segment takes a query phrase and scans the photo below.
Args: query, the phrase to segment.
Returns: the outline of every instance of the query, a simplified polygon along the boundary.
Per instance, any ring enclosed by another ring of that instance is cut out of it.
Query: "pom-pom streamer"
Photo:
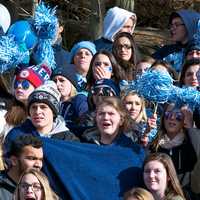
[[[47,7],[42,1],[37,7],[35,11],[34,18],[34,23],[36,31],[37,34],[39,38],[44,39],[54,39],[56,35],[58,24],[58,20],[55,14],[56,13],[56,9],[55,8],[51,8]]]
[[[158,103],[164,103],[168,101],[172,88],[173,84],[173,80],[169,74],[167,73],[163,73],[156,71],[148,71],[145,73],[138,79],[136,81],[135,87],[138,93],[142,96],[149,101],[152,101]]]
[[[26,49],[25,45],[21,44],[19,44],[14,40],[14,36],[13,35],[9,35],[7,36],[1,36],[0,39],[0,73],[2,73],[12,68],[14,68],[19,64],[27,64],[29,61],[29,53],[28,49]]]
[[[56,68],[56,64],[54,54],[53,48],[52,48],[50,40],[47,40],[43,39],[45,40],[40,39],[38,43],[38,44],[34,50],[33,55],[34,60],[38,63],[46,63],[51,69],[55,69]]]

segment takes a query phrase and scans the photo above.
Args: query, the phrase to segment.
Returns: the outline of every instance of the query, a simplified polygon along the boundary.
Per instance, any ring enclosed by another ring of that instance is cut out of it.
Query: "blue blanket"
[[[63,200],[68,199],[67,194],[69,193],[72,199],[77,200],[114,200],[121,199],[124,192],[133,187],[143,185],[142,176],[142,169],[141,169],[145,155],[144,150],[137,145],[132,145],[131,147],[113,146],[99,146],[92,144],[84,144],[73,142],[69,142],[58,140],[43,138],[44,144],[44,153],[45,157],[44,164],[44,172],[46,173],[53,188]]]

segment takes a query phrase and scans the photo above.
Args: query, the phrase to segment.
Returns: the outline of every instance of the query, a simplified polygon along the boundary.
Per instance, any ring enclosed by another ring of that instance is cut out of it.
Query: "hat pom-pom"
[[[56,16],[56,10],[55,8],[51,8],[47,6],[42,2],[37,6],[37,7],[35,11],[34,18],[34,23],[36,31],[37,34],[39,38],[44,39],[54,39],[56,35],[58,24],[58,20]]]

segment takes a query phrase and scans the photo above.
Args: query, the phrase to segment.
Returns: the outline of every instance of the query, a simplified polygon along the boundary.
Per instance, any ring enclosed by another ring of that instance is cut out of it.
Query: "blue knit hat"
[[[69,60],[71,64],[72,62],[73,64],[73,59],[76,53],[77,53],[79,49],[84,49],[82,48],[87,49],[92,53],[93,56],[96,52],[96,48],[95,44],[89,41],[82,41],[77,43],[72,47],[72,48],[70,52]]]
[[[93,85],[91,89],[92,93],[95,93],[95,91],[101,88],[105,89],[107,88],[112,92],[114,96],[119,96],[120,94],[120,90],[118,85],[111,79],[99,79],[101,80],[97,80],[94,85]],[[107,96],[106,94],[102,96]]]
[[[186,50],[186,55],[191,51],[195,50],[200,51],[200,41],[199,41],[195,39],[193,39],[193,40],[189,42],[187,47]]]

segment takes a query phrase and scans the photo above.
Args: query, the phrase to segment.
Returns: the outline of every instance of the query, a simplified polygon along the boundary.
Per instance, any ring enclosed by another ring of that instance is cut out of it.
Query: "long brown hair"
[[[169,196],[174,196],[178,195],[182,197],[185,200],[185,198],[179,181],[177,175],[174,165],[171,159],[167,154],[163,153],[151,153],[153,154],[149,154],[145,160],[143,166],[143,171],[146,164],[151,161],[158,161],[161,163],[162,163],[166,170],[168,178],[168,182],[167,187],[165,192],[166,198],[164,199],[168,199]]]
[[[91,87],[95,82],[96,80],[94,79],[93,72],[93,64],[97,56],[101,54],[107,56],[109,59],[111,63],[112,67],[112,75],[111,79],[115,81],[118,85],[121,79],[122,81],[125,77],[123,72],[121,68],[117,62],[115,58],[112,53],[108,52],[110,51],[102,50],[101,50],[97,52],[93,57],[90,63],[90,66],[86,77],[87,79],[87,88],[89,91]]]
[[[133,80],[135,78],[136,64],[138,63],[139,59],[139,53],[136,46],[133,36],[129,33],[125,32],[121,32],[117,34],[114,40],[113,45],[112,51],[115,58],[121,67],[125,74],[126,80]],[[117,48],[118,44],[118,40],[122,37],[124,37],[128,38],[131,44],[132,53],[131,56],[130,60],[128,61],[123,60],[119,57]]]

